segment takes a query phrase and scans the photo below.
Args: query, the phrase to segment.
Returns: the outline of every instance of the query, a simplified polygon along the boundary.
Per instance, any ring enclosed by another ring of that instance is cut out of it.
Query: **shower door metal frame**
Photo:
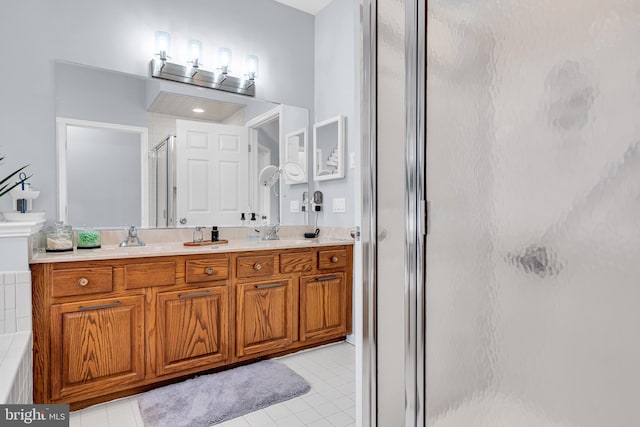
[[[405,5],[405,130],[406,134],[405,141],[405,211],[406,219],[405,244],[405,331],[405,426],[423,427],[426,423],[426,374],[425,370],[426,344],[426,302],[425,298],[426,278],[426,244],[428,221],[428,205],[426,192],[426,17],[428,0],[406,0]]]
[[[362,61],[361,80],[361,168],[362,212],[361,224],[362,258],[362,333],[362,393],[361,426],[377,427],[377,314],[377,284],[376,280],[377,268],[377,152],[377,121],[376,117],[377,107],[377,0],[361,0]]]
[[[404,295],[405,325],[404,329],[405,343],[405,426],[424,426],[426,418],[425,369],[425,255],[427,228],[426,173],[426,144],[425,133],[426,111],[426,0],[405,0],[405,49],[404,53],[405,65],[405,212],[406,217],[405,238],[405,280]],[[363,214],[362,223],[363,271],[363,391],[362,426],[376,426],[378,406],[377,397],[377,259],[377,113],[378,109],[377,100],[377,10],[378,0],[362,0],[363,59],[362,114],[362,174]]]

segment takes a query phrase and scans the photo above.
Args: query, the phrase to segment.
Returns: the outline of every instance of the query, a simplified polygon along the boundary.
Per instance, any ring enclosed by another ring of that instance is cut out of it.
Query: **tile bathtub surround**
[[[20,332],[18,333],[0,335],[0,404],[32,404],[32,336],[30,332]]]
[[[31,293],[31,276],[30,271],[20,271],[16,272],[0,272],[0,334],[8,334],[18,332],[29,332],[32,330],[31,323],[32,314]]]
[[[303,396],[289,400],[217,425],[217,427],[281,427],[290,426],[294,427],[311,426],[346,427],[355,426],[355,348],[350,344],[343,342],[303,351],[282,357],[277,359],[305,378],[312,386],[311,391]],[[70,427],[144,427],[137,403],[138,395],[114,401],[71,412]]]

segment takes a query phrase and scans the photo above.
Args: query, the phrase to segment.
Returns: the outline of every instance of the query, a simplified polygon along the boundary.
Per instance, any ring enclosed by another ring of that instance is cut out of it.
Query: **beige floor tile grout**
[[[347,426],[354,425],[355,401],[355,390],[354,347],[347,343],[338,343],[304,351],[279,358],[279,360],[305,378],[306,374],[312,387],[309,393],[282,403],[245,415],[235,420],[230,420],[218,425],[224,427],[265,427],[284,426],[302,427],[310,425],[332,425],[331,420]],[[145,427],[137,403],[139,394],[87,408],[71,413],[71,427],[96,427],[95,422],[97,414],[104,414],[105,427]],[[132,421],[131,426],[121,424],[124,419]],[[109,423],[111,417],[115,423]],[[87,418],[87,422],[83,422],[83,418]]]

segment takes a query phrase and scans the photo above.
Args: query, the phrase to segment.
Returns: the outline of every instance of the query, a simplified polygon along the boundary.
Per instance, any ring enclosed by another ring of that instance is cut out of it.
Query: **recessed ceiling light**
[[[205,111],[204,109],[200,108],[196,108],[192,109],[193,112],[198,113],[204,113]]]

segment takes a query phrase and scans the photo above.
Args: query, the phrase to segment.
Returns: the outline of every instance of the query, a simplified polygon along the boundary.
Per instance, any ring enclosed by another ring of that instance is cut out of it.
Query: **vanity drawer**
[[[162,262],[144,263],[129,264],[124,266],[124,285],[125,289],[135,289],[156,286],[163,286],[174,285],[176,282],[176,265],[175,261]]]
[[[112,267],[100,267],[96,268],[86,268],[74,269],[54,270],[52,273],[52,288],[51,293],[52,297],[60,297],[93,294],[112,291],[113,287],[113,271]]]
[[[283,273],[304,272],[313,270],[314,260],[314,253],[310,251],[305,252],[301,252],[281,254],[280,257],[280,272]]]
[[[339,268],[346,267],[348,263],[347,254],[347,249],[337,249],[333,250],[322,250],[318,252],[318,269],[326,269]]]
[[[227,280],[229,277],[229,263],[227,258],[213,258],[209,259],[191,260],[186,262],[186,282],[188,283],[207,282],[221,280]]]
[[[240,278],[261,277],[275,274],[274,273],[275,259],[275,255],[261,255],[259,256],[246,256],[237,258],[237,277]]]

